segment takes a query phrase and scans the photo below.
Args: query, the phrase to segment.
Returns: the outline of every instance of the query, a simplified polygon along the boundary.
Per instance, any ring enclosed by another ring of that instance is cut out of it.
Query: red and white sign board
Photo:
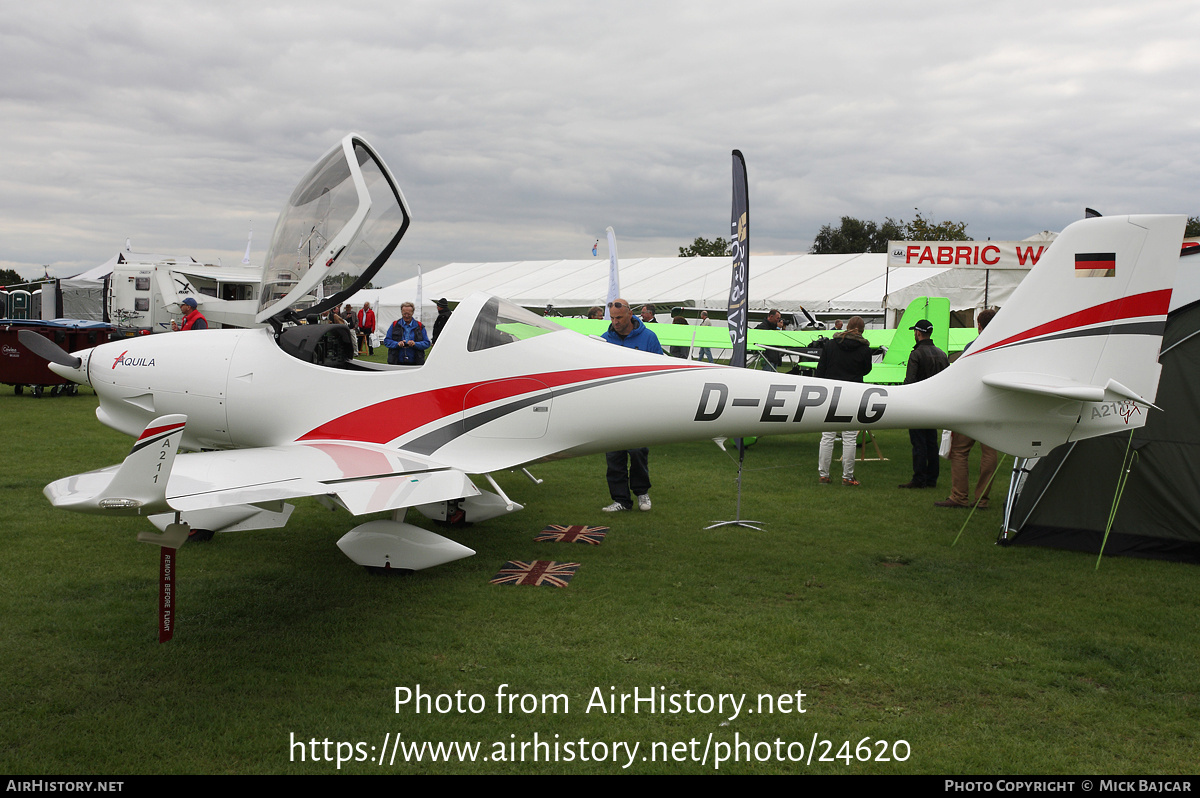
[[[888,268],[909,266],[970,268],[981,269],[1031,269],[1049,248],[1050,242],[976,241],[958,241],[954,242],[890,241],[888,248]]]

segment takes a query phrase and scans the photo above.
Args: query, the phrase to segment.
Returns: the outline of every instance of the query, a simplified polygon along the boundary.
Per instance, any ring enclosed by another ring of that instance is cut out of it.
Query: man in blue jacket
[[[397,320],[391,325],[383,342],[388,349],[388,363],[395,365],[423,365],[425,352],[430,346],[430,341],[423,324],[413,318],[415,308],[412,302],[403,302],[401,308],[402,318]]]
[[[648,448],[606,452],[607,479],[613,503],[601,509],[606,512],[632,510],[635,496],[640,510],[651,511],[651,502],[648,493],[651,486],[648,467]],[[606,341],[617,345],[661,355],[663,351],[655,333],[633,316],[631,306],[623,299],[619,298],[609,303],[611,326],[602,336]]]

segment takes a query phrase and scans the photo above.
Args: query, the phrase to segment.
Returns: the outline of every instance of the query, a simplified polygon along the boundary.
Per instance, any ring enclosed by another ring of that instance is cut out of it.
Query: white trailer
[[[201,263],[189,257],[174,257],[121,252],[113,262],[106,297],[108,314],[111,321],[121,327],[154,332],[170,331],[172,320],[181,320],[180,301],[192,296],[211,326],[253,327],[258,304],[261,281],[261,268],[248,266],[225,266]]]

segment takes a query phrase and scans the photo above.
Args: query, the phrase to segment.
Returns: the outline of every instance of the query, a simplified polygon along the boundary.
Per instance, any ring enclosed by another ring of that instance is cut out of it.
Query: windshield
[[[496,297],[492,297],[483,306],[477,316],[468,339],[467,351],[478,351],[511,343],[524,339],[552,332],[560,331],[564,328],[521,307]]]

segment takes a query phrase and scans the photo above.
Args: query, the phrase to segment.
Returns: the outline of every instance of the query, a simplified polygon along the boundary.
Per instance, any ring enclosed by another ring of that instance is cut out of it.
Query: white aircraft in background
[[[470,548],[402,521],[411,506],[432,518],[480,521],[517,508],[489,475],[539,461],[687,440],[857,428],[952,428],[1016,456],[1042,456],[1059,444],[1143,424],[1159,380],[1158,352],[1180,254],[1184,216],[1139,216],[1090,219],[1068,226],[966,355],[941,374],[915,385],[886,387],[797,377],[653,356],[571,332],[500,299],[478,294],[461,302],[423,366],[388,366],[355,360],[351,334],[341,325],[291,325],[299,306],[314,314],[339,305],[385,263],[409,225],[409,210],[387,166],[361,138],[350,135],[318,162],[295,190],[277,224],[264,267],[258,328],[156,336],[105,344],[70,355],[42,346],[55,372],[96,390],[99,421],[138,438],[122,464],[56,481],[44,490],[55,507],[103,515],[146,515],[166,534],[141,538],[176,546],[191,528],[219,531],[282,527],[296,497],[320,496],[359,516],[393,510],[392,519],[362,523],[338,542],[349,558],[370,568],[418,569],[470,555]],[[353,270],[361,273],[353,285],[323,300],[319,287],[325,276]],[[480,490],[471,478],[483,475],[496,493]]]

